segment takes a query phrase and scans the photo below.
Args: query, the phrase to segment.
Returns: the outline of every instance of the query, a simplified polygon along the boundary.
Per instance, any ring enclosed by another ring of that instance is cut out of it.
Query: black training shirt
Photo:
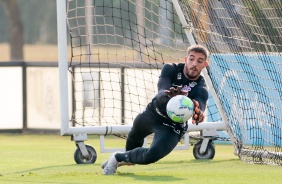
[[[201,74],[200,77],[196,80],[191,80],[186,78],[183,72],[184,65],[183,63],[177,64],[172,63],[174,64],[166,64],[164,65],[159,78],[158,85],[158,94],[153,98],[152,102],[153,108],[157,107],[160,112],[164,115],[167,116],[166,111],[166,105],[169,99],[170,99],[164,92],[164,90],[169,90],[170,87],[174,87],[176,90],[177,86],[182,86],[182,89],[188,91],[188,95],[187,95],[190,99],[194,99],[198,101],[201,111],[204,112],[208,98],[208,91],[206,83],[203,76]]]

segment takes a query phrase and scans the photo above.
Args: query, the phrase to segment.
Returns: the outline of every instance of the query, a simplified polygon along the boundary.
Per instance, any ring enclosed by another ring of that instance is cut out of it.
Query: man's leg
[[[142,164],[142,165],[154,163],[170,153],[175,147],[177,144],[179,140],[180,136],[176,133],[174,131],[171,127],[166,126],[162,124],[161,124],[154,126],[155,133],[153,142],[150,148],[145,148],[139,147],[129,151],[127,151],[124,153],[116,153],[112,154],[106,166],[103,171],[104,176],[105,175],[110,175],[115,174],[117,168],[119,163],[122,162],[129,162],[135,164]]]
[[[126,147],[125,145],[126,151],[132,150],[138,147],[142,147],[142,146],[144,142],[144,138],[149,135],[153,133],[153,127],[155,119],[154,120],[153,116],[145,111],[137,116],[134,121],[133,124],[133,126],[131,130],[128,135],[128,137],[126,141]]]
[[[142,147],[142,146],[144,142],[144,138],[148,135],[152,133],[153,133],[153,129],[154,119],[151,114],[145,111],[137,115],[137,116],[134,120],[132,129],[131,130],[128,135],[128,137],[126,141],[126,151],[131,150],[138,147]],[[109,160],[112,158],[113,162],[114,167],[112,168],[110,168],[110,170],[114,170],[115,168],[116,167],[124,165],[133,165],[130,163],[127,162],[129,161],[118,162],[117,166],[116,163],[116,162],[112,155],[116,155],[116,153],[115,153],[111,155],[109,159],[104,162],[101,167],[102,167],[103,170],[107,165]],[[119,155],[124,157],[119,159],[127,160],[128,156],[127,154],[125,155]],[[112,171],[107,172],[110,173],[112,173]]]
[[[127,153],[127,161],[128,161],[135,164],[148,164],[153,163],[159,160],[167,155],[175,148],[179,141],[180,136],[176,133],[174,132],[173,128],[166,126],[161,123],[157,123],[159,124],[155,124],[154,128],[155,132],[154,138],[152,144],[149,148],[145,148],[139,147],[125,153],[118,154],[117,153],[116,158],[125,158],[123,157],[119,157],[119,155],[123,155],[124,157]],[[123,160],[117,160],[120,161],[125,161]]]

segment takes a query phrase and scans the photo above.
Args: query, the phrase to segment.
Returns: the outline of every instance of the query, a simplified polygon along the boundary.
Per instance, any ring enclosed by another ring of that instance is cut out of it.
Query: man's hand
[[[194,113],[192,119],[192,124],[194,124],[199,125],[197,124],[203,122],[204,118],[204,114],[203,113],[200,109],[198,101],[197,101],[193,99],[194,107]]]
[[[182,95],[187,96],[188,92],[189,91],[182,90],[182,86],[177,86],[177,89],[176,89],[173,87],[172,87],[168,90],[163,91],[166,93],[164,94],[166,94],[171,98],[177,95]]]

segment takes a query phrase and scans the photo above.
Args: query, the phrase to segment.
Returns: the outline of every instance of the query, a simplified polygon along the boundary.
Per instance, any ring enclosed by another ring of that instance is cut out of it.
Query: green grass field
[[[62,183],[66,184],[83,183],[120,183],[124,184],[141,183],[170,183],[221,184],[234,183],[251,184],[268,183],[275,184],[282,183],[282,167],[278,166],[256,165],[248,164],[241,161],[237,156],[233,155],[233,149],[232,145],[215,144],[216,154],[214,160],[194,160],[191,146],[189,150],[176,150],[166,157],[155,164],[144,166],[139,165],[135,166],[128,166],[120,167],[116,175],[110,176],[105,176],[101,174],[102,169],[100,167],[101,163],[108,158],[109,153],[100,153],[99,142],[99,137],[91,135],[85,143],[92,145],[96,149],[98,156],[95,164],[82,165],[78,165],[74,162],[73,155],[76,148],[74,142],[70,141],[70,137],[63,137],[59,135],[33,135],[11,134],[0,134],[0,183]],[[110,137],[106,139],[106,143],[107,147],[121,147],[125,144],[123,139]]]

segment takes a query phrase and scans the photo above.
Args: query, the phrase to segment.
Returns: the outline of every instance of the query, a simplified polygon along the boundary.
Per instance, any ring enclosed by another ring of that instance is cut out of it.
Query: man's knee
[[[151,158],[147,157],[149,158],[145,158],[143,163],[142,164],[146,165],[154,163],[161,159],[162,158]]]

